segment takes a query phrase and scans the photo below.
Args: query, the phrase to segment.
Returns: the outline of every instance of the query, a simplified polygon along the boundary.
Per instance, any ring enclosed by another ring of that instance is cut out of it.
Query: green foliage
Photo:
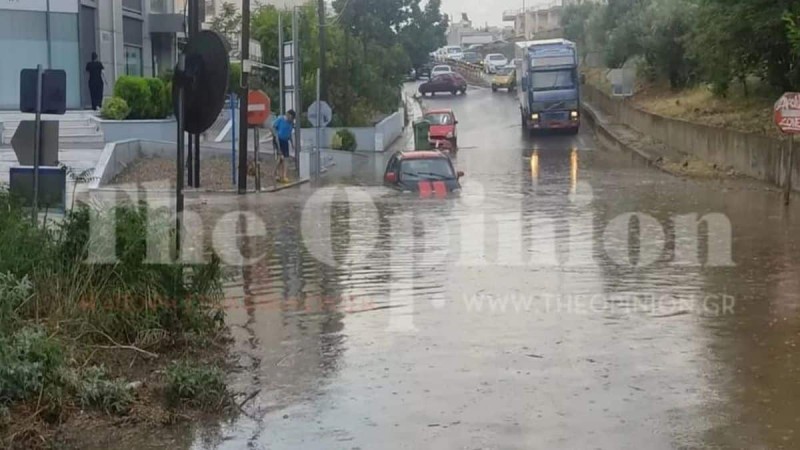
[[[238,93],[241,89],[241,63],[231,63],[230,66],[229,82],[228,93]]]
[[[597,43],[594,38],[590,29],[593,18],[598,12],[602,10],[600,5],[592,2],[583,2],[585,3],[572,4],[565,7],[561,19],[561,24],[564,29],[564,35],[566,39],[576,42],[579,51],[582,56],[592,50],[592,45]]]
[[[420,65],[426,61],[429,53],[445,43],[446,17],[440,13],[440,0],[430,0],[422,9],[420,0],[389,0],[382,2],[371,0],[336,0],[333,4],[338,16],[330,19],[326,29],[327,45],[326,85],[328,93],[326,100],[334,107],[334,111],[342,124],[351,127],[369,123],[376,114],[394,112],[400,106],[400,87],[411,65]],[[315,100],[317,67],[319,55],[318,36],[319,31],[315,5],[301,7],[300,22],[302,65],[303,72],[301,78],[303,96],[298,110],[303,111]],[[259,7],[253,14],[253,36],[261,42],[264,60],[278,61],[278,18],[281,12],[272,5]],[[279,84],[278,73],[266,72],[264,76],[262,88],[272,97],[278,110],[280,99],[276,88]],[[284,35],[290,35],[290,17],[284,13]]]
[[[151,78],[124,76],[118,79],[114,88],[114,96],[124,99],[130,108],[130,112],[127,118],[132,120],[151,119],[163,119],[171,113],[171,90],[168,84],[158,78]]]
[[[147,82],[143,77],[123,76],[116,81],[114,88],[114,96],[121,98],[127,103],[130,108],[129,119],[145,119],[150,109],[150,90]]]
[[[700,82],[708,83],[717,95],[725,95],[733,82],[739,82],[746,88],[746,79],[755,76],[772,86],[775,92],[800,89],[800,2],[793,0],[609,0],[607,5],[574,5],[566,8],[562,20],[566,35],[591,50],[602,47],[608,67],[619,67],[634,57],[643,57],[646,65],[644,72],[654,78],[667,80],[673,88]]]
[[[90,407],[100,409],[108,414],[123,415],[128,413],[134,399],[133,393],[124,380],[110,380],[105,368],[101,366],[92,366],[81,373],[76,386],[78,400],[82,407],[86,408]]]
[[[226,37],[235,35],[239,33],[241,29],[242,18],[235,4],[230,2],[224,2],[222,5],[222,10],[220,13],[213,16],[210,22],[211,29],[218,32]]]
[[[354,151],[357,149],[357,142],[356,138],[354,134],[351,130],[347,129],[342,129],[337,131],[332,139],[332,148],[337,150]]]
[[[153,263],[148,252],[148,244],[163,250],[171,248],[172,237],[170,215],[166,209],[150,210],[143,205],[136,206],[120,206],[107,211],[96,211],[84,206],[69,214],[60,232],[61,238],[55,245],[55,263],[47,276],[66,278],[68,282],[39,293],[50,301],[43,302],[51,308],[70,309],[79,308],[79,312],[97,329],[121,342],[130,343],[144,330],[160,329],[172,332],[189,331],[209,332],[218,329],[221,325],[219,302],[221,298],[221,265],[218,257],[212,255],[208,264],[185,265],[166,263]],[[98,254],[116,255],[117,261],[112,264],[85,264],[90,244]],[[90,233],[90,225],[96,228]]]
[[[131,111],[131,109],[123,98],[117,97],[107,97],[102,104],[101,115],[104,119],[113,120],[123,120],[127,118]]]
[[[23,277],[31,273],[51,259],[51,249],[41,243],[50,239],[49,232],[32,226],[30,216],[8,192],[0,189],[0,273],[10,273],[18,277]]]
[[[41,329],[36,327],[24,327],[10,334],[0,334],[0,405],[5,405],[17,400],[23,400],[39,394],[48,385],[60,383],[60,369],[63,362],[63,354],[60,346]]]
[[[214,410],[226,406],[230,398],[224,378],[224,373],[215,367],[193,365],[185,360],[171,364],[166,371],[166,379],[167,383],[166,390],[168,399],[172,405],[185,404],[201,409]]]
[[[18,324],[19,316],[19,309],[30,300],[32,293],[32,285],[27,275],[20,279],[10,273],[0,273],[0,330],[8,332]]]

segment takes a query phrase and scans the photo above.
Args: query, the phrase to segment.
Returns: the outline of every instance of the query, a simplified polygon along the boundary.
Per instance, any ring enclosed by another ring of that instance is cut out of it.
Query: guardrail
[[[487,86],[491,84],[487,79],[482,65],[473,64],[458,60],[444,59],[441,62],[450,66],[467,79],[467,81],[473,84],[483,86]]]

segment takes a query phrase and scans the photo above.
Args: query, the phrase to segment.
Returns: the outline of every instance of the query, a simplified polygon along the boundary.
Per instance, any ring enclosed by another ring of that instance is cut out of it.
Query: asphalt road
[[[238,272],[228,287],[228,319],[236,336],[237,371],[231,376],[235,390],[253,395],[236,419],[135,438],[124,446],[235,449],[570,449],[799,448],[800,384],[797,344],[800,325],[800,284],[797,234],[800,210],[780,206],[780,194],[760,184],[739,181],[680,179],[648,167],[631,155],[599,148],[586,126],[578,136],[525,136],[521,131],[514,96],[475,87],[466,96],[426,98],[425,107],[453,107],[460,122],[457,168],[466,172],[460,199],[422,200],[389,193],[379,186],[364,186],[348,208],[340,191],[329,210],[310,199],[311,190],[235,201],[208,199],[208,218],[241,208],[256,212],[267,225],[266,236],[241,238],[236,245],[264,258]],[[325,247],[335,260],[325,264]]]

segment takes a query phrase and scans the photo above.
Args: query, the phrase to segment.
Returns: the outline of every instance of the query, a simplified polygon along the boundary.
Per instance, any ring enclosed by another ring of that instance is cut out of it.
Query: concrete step
[[[59,131],[59,137],[62,138],[70,136],[91,135],[98,135],[102,136],[102,134],[96,125],[85,125],[80,127],[60,128]]]
[[[59,129],[65,129],[95,125],[93,121],[87,119],[81,120],[59,121]],[[8,121],[3,123],[3,129],[7,132],[11,131],[12,132],[16,130],[19,127],[20,121]]]

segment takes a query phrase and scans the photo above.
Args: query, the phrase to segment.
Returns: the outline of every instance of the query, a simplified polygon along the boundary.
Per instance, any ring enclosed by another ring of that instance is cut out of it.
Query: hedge
[[[152,78],[124,76],[118,79],[114,88],[114,96],[123,99],[131,109],[127,118],[132,120],[163,119],[172,114],[171,85],[158,78]]]

